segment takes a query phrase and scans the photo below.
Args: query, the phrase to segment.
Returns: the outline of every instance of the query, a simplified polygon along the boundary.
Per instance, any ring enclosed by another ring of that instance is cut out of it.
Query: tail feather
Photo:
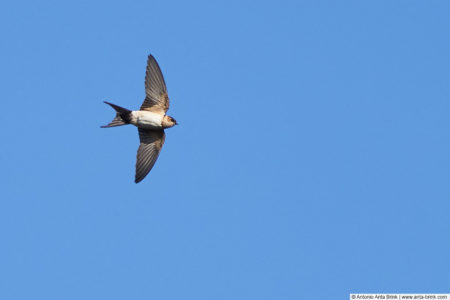
[[[131,111],[129,110],[114,104],[104,101],[105,103],[109,105],[116,111],[116,115],[114,119],[107,125],[101,126],[101,128],[104,128],[113,127],[125,125],[130,123],[130,119]]]

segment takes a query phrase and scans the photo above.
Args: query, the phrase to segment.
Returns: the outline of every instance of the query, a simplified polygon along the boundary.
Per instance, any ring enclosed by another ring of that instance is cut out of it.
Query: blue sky
[[[450,264],[450,184],[450,5],[448,1],[320,1],[123,1],[11,1],[0,4],[2,108],[0,189],[0,299],[228,299],[313,299],[318,292],[333,299],[347,299],[349,292],[449,292]],[[168,130],[164,148],[151,174],[140,185],[133,182],[138,137],[136,129],[130,126],[101,130],[115,115],[103,100],[136,110],[144,98],[144,78],[146,58],[152,52],[163,70],[171,100],[170,113],[181,125]]]

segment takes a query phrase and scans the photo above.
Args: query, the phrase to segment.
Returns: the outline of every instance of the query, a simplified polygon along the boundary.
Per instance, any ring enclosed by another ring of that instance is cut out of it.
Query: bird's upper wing
[[[137,183],[143,180],[150,171],[154,165],[158,157],[165,140],[165,134],[163,130],[157,131],[153,130],[149,130],[138,128],[139,132],[140,141],[140,145],[137,152],[136,171],[135,178],[135,182]]]
[[[146,97],[140,109],[141,110],[145,110],[165,114],[169,107],[169,99],[168,95],[167,90],[163,76],[158,64],[153,56],[149,54],[148,59],[145,80]]]

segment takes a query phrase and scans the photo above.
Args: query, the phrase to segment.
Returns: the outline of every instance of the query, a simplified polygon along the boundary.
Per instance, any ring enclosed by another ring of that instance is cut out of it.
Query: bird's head
[[[162,122],[162,126],[165,128],[169,128],[174,126],[178,124],[175,119],[170,116],[165,115]]]

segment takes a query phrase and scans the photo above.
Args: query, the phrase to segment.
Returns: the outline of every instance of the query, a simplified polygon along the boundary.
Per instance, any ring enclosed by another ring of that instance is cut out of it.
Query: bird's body
[[[132,111],[131,114],[131,118],[130,123],[140,128],[147,129],[155,130],[159,130],[164,129],[162,123],[164,116],[160,114],[154,112],[146,111]]]
[[[146,97],[140,109],[141,110],[132,111],[106,101],[104,102],[114,108],[116,112],[115,118],[107,125],[101,127],[103,128],[120,126],[130,124],[134,125],[138,128],[140,143],[137,154],[135,182],[138,183],[149,173],[157,159],[164,143],[165,137],[164,129],[172,127],[177,124],[176,120],[166,114],[169,107],[169,100],[166,87],[162,73],[156,61],[152,55],[149,54],[145,79]]]

